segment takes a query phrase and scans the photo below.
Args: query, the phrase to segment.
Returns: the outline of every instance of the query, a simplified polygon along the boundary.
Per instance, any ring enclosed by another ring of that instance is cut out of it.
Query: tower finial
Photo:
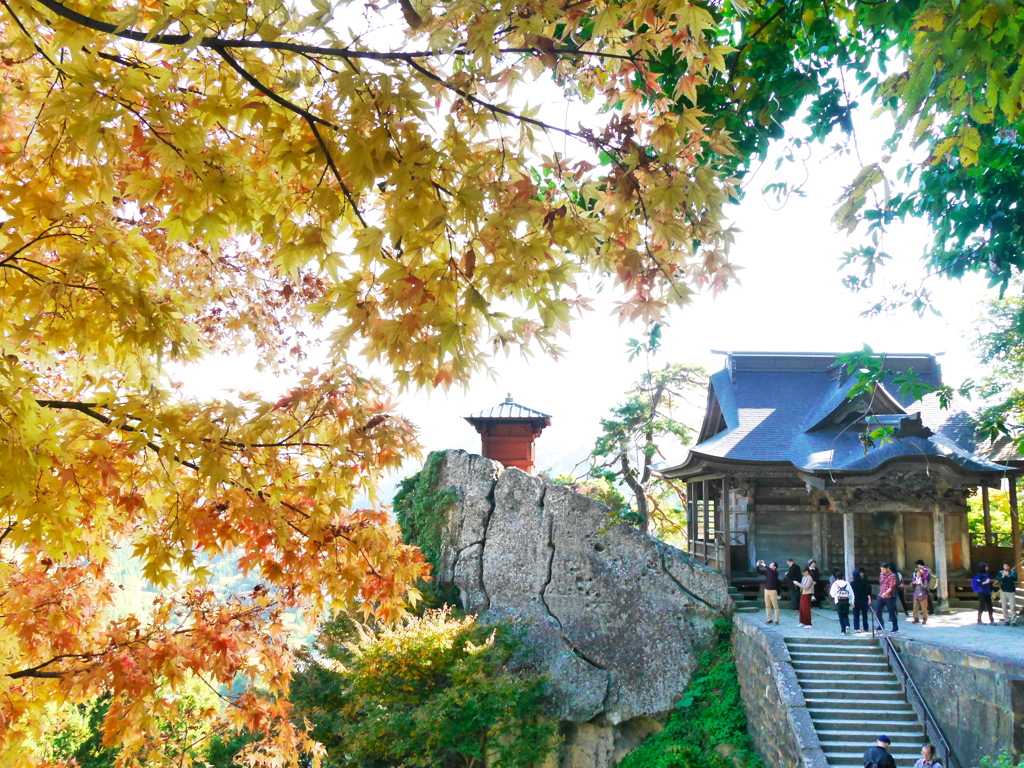
[[[506,398],[504,402],[507,404],[512,404],[514,401],[512,396],[510,392],[508,392]]]

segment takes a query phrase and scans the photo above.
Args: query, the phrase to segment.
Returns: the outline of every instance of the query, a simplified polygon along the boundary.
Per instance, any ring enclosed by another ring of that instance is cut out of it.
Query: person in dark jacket
[[[1010,567],[1009,563],[1004,563],[1003,568],[998,575],[1000,586],[1000,600],[1004,624],[1016,625],[1017,621],[1016,610],[1016,587],[1018,579],[1017,572]]]
[[[972,580],[972,589],[978,596],[978,607],[977,624],[983,624],[982,617],[984,611],[988,611],[990,620],[989,624],[994,624],[994,615],[992,599],[993,585],[993,580],[987,563],[981,563],[978,567],[978,573]]]
[[[780,580],[776,562],[770,562],[765,569],[765,561],[759,560],[756,569],[759,574],[765,576],[764,595],[767,624],[779,624],[778,592]],[[774,609],[774,621],[771,615]]]
[[[869,606],[871,601],[871,586],[862,570],[854,570],[851,583],[854,599],[852,605],[854,632],[866,631],[870,630],[868,615]]]
[[[807,566],[814,583],[814,590],[813,592],[814,602],[817,606],[822,607],[825,599],[826,587],[822,579],[820,571],[815,560],[811,559]]]
[[[891,741],[887,735],[878,735],[876,746],[867,750],[863,757],[863,764],[864,768],[896,768],[895,762],[888,750]]]
[[[794,582],[800,582],[802,578],[802,573],[800,568],[792,558],[787,558],[787,563],[788,569],[784,579],[788,587],[791,605],[792,609],[798,611],[800,607],[800,589],[794,586]]]

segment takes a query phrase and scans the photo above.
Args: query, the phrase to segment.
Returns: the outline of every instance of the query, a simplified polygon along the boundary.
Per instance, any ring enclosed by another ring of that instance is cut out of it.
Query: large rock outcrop
[[[563,723],[568,745],[560,765],[584,768],[612,765],[629,749],[656,729],[658,720],[671,709],[685,688],[703,652],[713,645],[713,623],[732,609],[725,578],[679,551],[624,524],[611,524],[606,506],[563,487],[463,451],[446,452],[440,475],[441,486],[456,491],[457,500],[445,530],[438,581],[456,585],[465,609],[494,618],[514,617],[528,620],[533,664],[548,677],[550,701]]]

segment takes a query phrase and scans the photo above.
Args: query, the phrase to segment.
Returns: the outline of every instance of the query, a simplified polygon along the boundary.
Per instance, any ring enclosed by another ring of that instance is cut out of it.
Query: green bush
[[[980,760],[978,768],[1024,768],[1024,756],[1016,755],[1011,750],[1007,750],[996,756],[988,756],[984,757]]]
[[[400,481],[398,490],[393,499],[393,508],[405,542],[419,547],[434,573],[439,566],[444,524],[450,511],[456,500],[456,494],[450,490],[439,490],[440,466],[443,460],[443,453],[435,452],[430,455],[423,469],[410,477]]]
[[[762,768],[762,761],[755,751],[746,729],[747,725],[740,698],[739,686],[730,640],[731,624],[721,619],[716,625],[718,640],[715,652],[706,654],[685,693],[670,716],[664,731],[649,738],[622,761],[619,768]]]
[[[471,617],[457,618],[447,608],[409,617],[398,625],[367,630],[344,618],[332,623],[307,653],[293,683],[291,699],[298,716],[307,718],[314,725],[314,737],[328,748],[325,765],[335,768],[436,768],[481,766],[487,754],[490,765],[502,768],[525,768],[540,763],[555,745],[556,722],[542,717],[542,677],[510,673],[506,664],[523,649],[522,631],[509,624],[482,626]]]

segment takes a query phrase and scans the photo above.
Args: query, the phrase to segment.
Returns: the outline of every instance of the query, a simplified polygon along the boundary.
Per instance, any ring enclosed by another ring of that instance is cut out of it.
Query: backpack
[[[851,596],[850,591],[850,586],[847,581],[844,586],[840,586],[837,591],[836,596],[837,602],[847,601],[848,602]]]

